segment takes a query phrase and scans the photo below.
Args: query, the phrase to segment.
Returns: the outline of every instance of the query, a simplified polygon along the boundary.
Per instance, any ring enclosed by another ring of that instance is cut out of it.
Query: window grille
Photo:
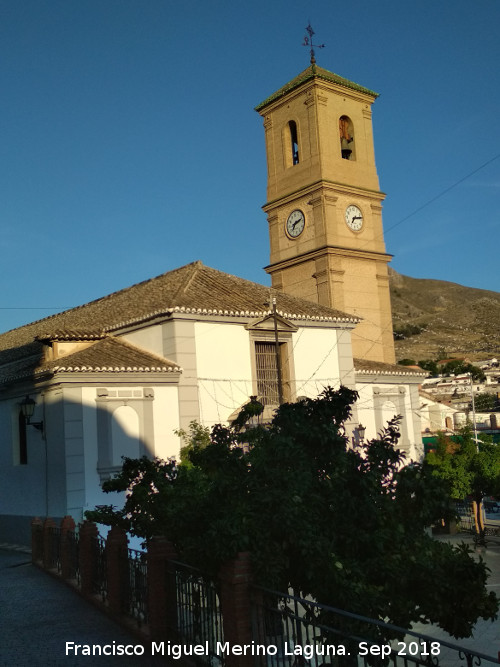
[[[278,376],[276,360],[276,348],[275,343],[255,341],[255,347],[256,363],[257,391],[259,400],[265,405],[279,405]]]

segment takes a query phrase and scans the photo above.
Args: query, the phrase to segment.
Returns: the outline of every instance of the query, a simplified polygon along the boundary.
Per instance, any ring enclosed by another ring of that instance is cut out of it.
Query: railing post
[[[116,614],[123,614],[126,610],[129,593],[128,547],[128,539],[125,531],[117,526],[113,526],[107,535],[105,548],[106,558],[107,590],[107,600],[110,611]]]
[[[71,552],[70,554],[71,544],[68,538],[68,533],[74,533],[76,528],[74,520],[71,516],[67,515],[62,519],[60,529],[60,548],[61,574],[62,578],[67,579],[71,577],[72,570],[71,563]]]
[[[32,558],[32,562],[35,563],[42,561],[43,557],[43,522],[39,517],[35,517],[31,523],[31,536]]]
[[[43,523],[43,565],[44,569],[48,570],[54,567],[52,556],[53,554],[53,539],[54,537],[52,529],[56,528],[56,525],[53,519],[47,516]]]
[[[166,633],[173,637],[177,629],[177,604],[175,580],[175,568],[168,567],[169,561],[176,559],[177,555],[171,542],[164,537],[154,537],[148,542],[147,555],[148,607],[149,626],[152,639],[163,639]]]
[[[249,552],[239,552],[236,558],[223,565],[219,573],[219,579],[221,584],[220,599],[223,619],[224,641],[229,642],[229,646],[251,644],[252,638],[252,608],[250,596],[251,568],[251,556]],[[226,661],[226,667],[252,667],[254,659],[251,655],[236,656],[228,655]]]
[[[86,520],[80,525],[79,538],[79,560],[81,584],[81,591],[83,595],[91,596],[94,591],[94,584],[97,567],[97,555],[95,546],[95,542],[98,536],[98,530],[95,523]]]

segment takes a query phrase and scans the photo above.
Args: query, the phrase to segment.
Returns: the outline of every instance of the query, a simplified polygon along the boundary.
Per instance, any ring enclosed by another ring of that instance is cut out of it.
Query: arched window
[[[339,120],[339,130],[340,140],[341,158],[349,160],[355,160],[355,150],[354,133],[352,121],[346,116],[341,116]]]
[[[299,150],[298,141],[297,126],[295,121],[289,121],[288,125],[289,129],[289,134],[291,145],[291,162],[294,166],[299,163]]]

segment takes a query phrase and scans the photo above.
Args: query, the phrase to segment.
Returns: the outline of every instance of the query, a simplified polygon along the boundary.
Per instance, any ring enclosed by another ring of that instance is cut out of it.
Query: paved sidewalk
[[[64,583],[31,565],[31,555],[28,551],[3,549],[0,543],[0,667],[35,667],[49,665],[69,667],[112,665],[154,667],[168,664],[163,660],[152,656],[150,643],[145,644],[144,656],[139,657],[65,655],[66,642],[81,644],[111,645],[115,644],[139,646],[139,640],[81,597]],[[495,657],[500,650],[500,620],[492,622],[479,620],[472,638],[456,641],[437,627],[419,625],[414,627],[415,631]],[[489,538],[486,549],[477,551],[477,555],[483,557],[491,570],[488,587],[500,596],[500,538]],[[445,667],[456,667],[456,653],[449,660],[443,651],[439,664]],[[458,543],[462,541],[472,543],[471,537],[465,535],[439,538]]]
[[[83,656],[65,655],[66,643],[110,645],[116,644],[140,646],[140,641],[80,596],[63,582],[40,570],[31,564],[31,554],[18,550],[5,550],[0,547],[0,667],[83,666],[106,666],[110,665],[133,666],[165,666],[167,662],[151,655],[151,644],[146,642],[143,657],[114,656]]]

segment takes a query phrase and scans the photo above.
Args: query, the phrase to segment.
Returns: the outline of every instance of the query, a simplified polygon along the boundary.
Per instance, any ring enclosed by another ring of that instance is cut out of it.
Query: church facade
[[[265,118],[269,179],[267,210],[270,228],[272,289],[216,270],[195,262],[83,305],[0,335],[0,541],[28,541],[29,520],[35,515],[61,517],[69,513],[78,522],[86,509],[111,501],[101,490],[101,483],[120,468],[122,456],[178,457],[180,445],[178,429],[188,429],[193,420],[208,426],[230,422],[252,395],[265,403],[265,416],[270,416],[281,399],[292,402],[304,396],[316,397],[325,386],[347,386],[360,392],[345,432],[355,445],[358,424],[364,424],[367,438],[373,438],[396,413],[402,415],[400,447],[414,460],[422,456],[418,388],[423,375],[388,362],[393,358],[392,338],[385,335],[390,328],[385,276],[387,256],[383,247],[378,184],[374,168],[369,102],[374,94],[326,78],[309,72],[258,107]],[[34,414],[27,423],[22,403],[34,401]],[[335,162],[343,168],[332,181]],[[336,98],[345,95],[345,109]]]

